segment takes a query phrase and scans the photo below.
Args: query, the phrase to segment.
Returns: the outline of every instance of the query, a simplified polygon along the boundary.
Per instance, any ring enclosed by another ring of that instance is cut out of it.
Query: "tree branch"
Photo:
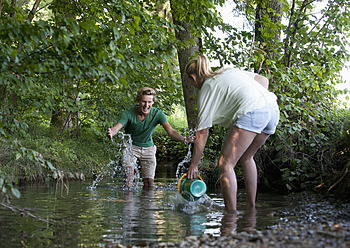
[[[41,1],[42,0],[36,0],[36,1],[33,6],[33,7],[28,16],[27,20],[30,22],[32,21],[35,15],[39,5]]]
[[[332,185],[328,190],[328,193],[336,187],[347,175],[349,173],[350,161],[348,161],[346,165],[345,171],[344,171],[343,175],[339,178],[337,182]]]
[[[64,222],[62,223],[67,223],[80,224],[80,222],[76,221],[70,221],[56,216],[52,213],[49,212],[45,210],[39,210],[41,211],[45,211],[45,213],[48,217],[48,215],[53,216],[52,218],[47,217],[45,218],[35,215],[30,212],[32,212],[39,211],[35,209],[23,208],[22,208],[8,204],[4,203],[5,202],[0,202],[0,205],[6,208],[23,217],[27,216],[49,224],[55,223],[62,224],[58,222],[58,220]]]

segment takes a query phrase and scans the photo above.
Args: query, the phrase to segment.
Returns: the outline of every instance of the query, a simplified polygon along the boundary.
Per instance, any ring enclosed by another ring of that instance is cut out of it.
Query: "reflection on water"
[[[195,202],[188,202],[181,197],[177,191],[175,179],[157,179],[154,190],[144,190],[140,189],[127,190],[123,188],[123,180],[118,184],[102,181],[96,189],[89,189],[90,182],[70,182],[68,191],[63,191],[59,188],[48,185],[34,185],[21,188],[22,198],[13,200],[13,204],[27,209],[36,216],[47,219],[49,224],[27,216],[23,213],[23,217],[8,210],[0,207],[0,241],[3,247],[18,247],[22,244],[32,247],[43,246],[62,246],[66,247],[89,246],[104,246],[108,244],[141,244],[168,241],[175,241],[190,235],[199,236],[205,233],[216,236],[225,235],[230,232],[265,228],[267,226],[276,224],[279,220],[274,217],[268,216],[270,212],[286,207],[288,204],[282,196],[259,195],[257,204],[256,211],[248,211],[244,209],[245,203],[244,191],[239,193],[238,206],[239,210],[237,214],[225,214],[223,208],[224,204],[221,193],[208,191],[208,195]]]
[[[238,229],[238,225],[240,227],[241,231],[250,232],[252,232],[256,230],[257,218],[257,212],[256,208],[252,207],[247,207],[244,211],[241,217],[238,214],[238,212],[225,212],[225,213],[222,219],[221,226],[221,236],[225,236],[231,233],[237,233]]]

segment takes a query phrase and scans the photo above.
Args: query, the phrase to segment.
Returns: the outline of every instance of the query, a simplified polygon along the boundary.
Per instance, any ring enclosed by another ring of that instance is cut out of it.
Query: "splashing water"
[[[102,167],[98,175],[89,188],[92,189],[96,189],[101,181],[105,178],[114,178],[115,175],[120,178],[123,174],[126,178],[130,178],[131,185],[128,185],[126,180],[125,188],[130,189],[130,188],[137,189],[138,187],[140,176],[136,161],[133,159],[132,144],[131,136],[120,131],[117,135],[121,140],[121,142],[114,144],[118,147],[118,151],[115,156],[114,160]],[[167,203],[170,205],[172,210],[178,210],[188,214],[192,214],[204,212],[210,212],[213,208],[222,208],[217,204],[206,194],[197,201],[191,201],[185,200],[179,193],[172,196],[170,196]],[[189,144],[187,154],[182,161],[178,164],[176,172],[176,179],[179,180],[182,175],[188,171],[188,164],[191,160],[192,153],[191,152],[191,144]],[[132,165],[133,173],[132,173],[122,164]],[[190,130],[188,135],[194,136],[196,131]]]
[[[168,203],[171,207],[172,210],[178,210],[190,215],[192,214],[204,212],[210,212],[213,208],[218,209],[223,209],[223,206],[218,204],[206,194],[197,201],[194,201],[193,196],[188,192],[188,198],[193,200],[185,200],[183,196],[179,193],[175,195],[170,197]],[[189,144],[187,154],[183,160],[178,164],[176,172],[176,178],[178,182],[182,175],[188,171],[188,164],[190,163],[192,154],[191,151],[191,144]],[[189,136],[195,136],[197,130],[189,130]],[[186,191],[181,193],[186,194]]]
[[[191,161],[191,155],[192,157],[191,148],[191,144],[189,144],[188,149],[187,155],[185,157],[182,161],[178,164],[176,172],[176,179],[179,180],[181,176],[182,175],[188,171],[188,169],[186,165]],[[189,136],[195,136],[196,132],[196,130],[190,129],[189,132]]]
[[[168,203],[172,210],[175,210],[183,212],[190,215],[198,213],[207,212],[209,212],[213,210],[213,209],[218,210],[223,210],[224,208],[225,207],[217,203],[207,195],[205,195],[197,201],[188,201],[183,198],[180,194],[175,194],[177,195],[171,196],[169,198]]]
[[[136,161],[133,159],[132,144],[131,134],[125,134],[119,130],[117,137],[121,139],[121,143],[117,143],[118,151],[115,156],[114,160],[107,164],[102,167],[98,175],[89,188],[92,189],[96,189],[98,185],[105,177],[114,178],[115,175],[120,175],[125,177],[125,183],[124,187],[129,188],[134,187],[138,187],[140,177],[139,172]],[[123,163],[120,162],[123,161]]]
[[[188,147],[188,151],[187,154],[183,160],[178,164],[176,172],[176,179],[179,180],[182,174],[186,173],[188,169],[186,166],[191,160],[191,155],[192,157],[191,150],[191,143]]]

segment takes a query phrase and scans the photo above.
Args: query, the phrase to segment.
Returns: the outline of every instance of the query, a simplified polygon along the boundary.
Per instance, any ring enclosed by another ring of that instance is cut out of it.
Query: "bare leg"
[[[131,188],[133,185],[134,174],[134,170],[133,166],[129,166],[125,169],[126,171],[125,186],[129,188]]]
[[[143,182],[144,186],[143,184],[143,189],[153,189],[153,187],[154,179],[150,178],[143,178]]]
[[[257,151],[265,142],[269,136],[269,135],[262,133],[257,135],[253,141],[246,151],[245,151],[240,160],[243,170],[243,175],[247,194],[247,198],[246,202],[247,206],[254,207],[255,205],[256,196],[257,188],[257,170],[256,165],[254,160],[254,156]]]
[[[237,183],[235,174],[234,169],[238,161],[253,141],[257,134],[252,132],[241,129],[236,127],[232,127],[230,131],[227,135],[224,143],[218,163],[220,174],[221,184],[225,205],[225,209],[229,211],[235,211],[237,208]]]

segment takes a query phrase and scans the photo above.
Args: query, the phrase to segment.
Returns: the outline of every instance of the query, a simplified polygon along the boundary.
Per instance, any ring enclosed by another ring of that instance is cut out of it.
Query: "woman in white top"
[[[218,163],[222,190],[225,204],[225,209],[229,211],[236,211],[237,199],[237,183],[234,169],[239,159],[243,169],[243,173],[247,194],[247,206],[255,206],[256,193],[257,189],[257,171],[255,162],[253,158],[258,149],[262,146],[269,136],[275,132],[279,119],[279,111],[275,95],[267,90],[268,86],[268,79],[264,77],[251,72],[244,71],[237,69],[221,69],[215,72],[212,71],[209,65],[209,61],[203,54],[196,59],[189,61],[186,66],[185,70],[193,86],[200,89],[199,98],[199,107],[198,126],[195,141],[194,151],[188,174],[188,179],[197,178],[198,172],[198,165],[206,143],[209,132],[209,128],[214,124],[218,124],[231,129],[226,137]]]

